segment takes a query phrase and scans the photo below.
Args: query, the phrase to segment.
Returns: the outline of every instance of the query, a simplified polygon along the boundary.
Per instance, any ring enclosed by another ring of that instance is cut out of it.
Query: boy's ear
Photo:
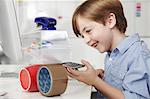
[[[116,18],[114,13],[110,13],[106,20],[106,24],[105,25],[112,29],[113,28],[115,27],[116,23]]]

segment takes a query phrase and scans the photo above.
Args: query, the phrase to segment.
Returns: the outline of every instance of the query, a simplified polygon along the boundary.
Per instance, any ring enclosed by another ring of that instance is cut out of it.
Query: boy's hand
[[[84,71],[78,71],[73,69],[69,67],[67,67],[68,75],[76,79],[85,83],[89,85],[93,85],[95,83],[95,79],[99,78],[98,77],[98,74],[97,73],[99,73],[99,69],[98,72],[96,72],[96,71],[89,62],[85,61],[86,60],[81,60],[81,62],[88,68]]]
[[[96,73],[98,77],[99,76],[102,80],[104,76],[104,70],[102,69],[96,69]]]

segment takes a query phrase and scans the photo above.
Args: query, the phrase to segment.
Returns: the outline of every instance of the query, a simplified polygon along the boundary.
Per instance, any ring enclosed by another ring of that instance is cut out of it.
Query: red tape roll
[[[21,85],[24,91],[28,91],[33,92],[39,91],[37,86],[37,82],[36,78],[38,69],[39,69],[40,65],[36,64],[37,65],[31,65],[26,67],[22,69],[21,69],[19,78],[20,80]]]

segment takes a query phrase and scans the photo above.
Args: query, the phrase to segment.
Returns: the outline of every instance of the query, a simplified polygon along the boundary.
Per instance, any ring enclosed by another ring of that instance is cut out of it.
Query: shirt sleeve
[[[123,81],[123,93],[125,97],[125,99],[150,99],[150,73],[149,74],[150,70],[150,56],[148,57],[146,57],[142,55],[138,55],[130,65],[128,68],[128,70]]]

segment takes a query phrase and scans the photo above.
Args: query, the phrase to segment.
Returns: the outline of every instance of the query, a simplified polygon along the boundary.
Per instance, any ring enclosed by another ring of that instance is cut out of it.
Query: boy
[[[78,80],[90,85],[94,86],[103,96],[103,98],[114,99],[150,99],[150,52],[144,42],[140,40],[139,35],[135,34],[128,37],[125,36],[126,26],[127,28],[127,23],[126,19],[124,15],[123,8],[119,0],[87,0],[82,4],[78,7],[74,13],[72,20],[73,25],[73,29],[77,37],[78,36],[82,36],[85,40],[88,45],[95,48],[102,53],[107,52],[105,59],[105,64],[104,71],[100,69],[96,70],[92,67],[90,63],[84,60],[80,61],[88,68],[84,71],[77,71],[67,67],[68,75]]]

